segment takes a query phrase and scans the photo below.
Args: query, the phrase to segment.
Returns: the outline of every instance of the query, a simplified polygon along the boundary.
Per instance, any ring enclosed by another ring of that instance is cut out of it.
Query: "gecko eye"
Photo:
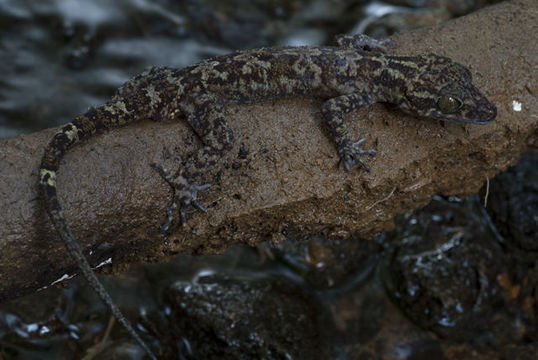
[[[442,113],[451,113],[457,111],[462,105],[462,101],[457,97],[453,95],[448,95],[448,94],[440,97],[437,104]]]

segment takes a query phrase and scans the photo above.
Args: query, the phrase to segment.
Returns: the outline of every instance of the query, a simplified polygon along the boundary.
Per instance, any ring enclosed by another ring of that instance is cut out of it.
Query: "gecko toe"
[[[184,228],[185,227],[187,222],[186,217],[186,206],[188,205],[182,204],[181,209],[180,207],[181,224]]]
[[[171,224],[171,220],[170,222],[168,218],[163,225],[162,225],[160,229],[161,233],[166,234],[169,232],[172,222]]]
[[[193,200],[192,203],[193,206],[201,211],[205,213],[207,213],[207,209],[203,206],[196,200]]]
[[[362,160],[359,159],[359,162],[362,167],[368,172],[372,171],[371,170],[368,164]]]
[[[212,186],[212,184],[208,183],[198,186],[196,186],[196,190],[198,191],[202,191]]]

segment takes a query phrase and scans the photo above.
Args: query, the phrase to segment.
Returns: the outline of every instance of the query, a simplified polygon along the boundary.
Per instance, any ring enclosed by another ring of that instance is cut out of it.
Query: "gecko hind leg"
[[[198,202],[198,192],[209,188],[211,184],[196,185],[203,173],[214,165],[227,153],[232,149],[234,142],[234,135],[223,116],[223,106],[212,95],[203,94],[191,99],[185,99],[189,103],[197,104],[196,109],[202,109],[198,111],[190,109],[182,109],[187,121],[204,145],[201,149],[191,156],[181,170],[173,174],[159,164],[153,164],[153,166],[174,190],[174,196],[172,202],[167,212],[167,220],[160,229],[166,233],[170,228],[177,210],[179,208],[182,224],[186,225],[186,208],[191,205],[201,211],[206,212],[206,208]]]
[[[161,227],[161,232],[166,233],[170,228],[173,222],[175,214],[178,208],[180,213],[182,226],[186,226],[186,208],[190,205],[205,213],[208,210],[198,202],[198,191],[203,191],[212,185],[208,183],[202,185],[198,185],[190,183],[181,175],[175,176],[168,170],[158,163],[153,163],[152,166],[161,176],[174,190],[174,194],[171,205],[167,208],[167,217],[165,222]]]

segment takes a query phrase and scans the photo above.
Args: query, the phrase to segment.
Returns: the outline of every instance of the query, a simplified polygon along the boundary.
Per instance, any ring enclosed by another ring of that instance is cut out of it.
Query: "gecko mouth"
[[[495,119],[497,114],[497,108],[490,102],[487,99],[477,88],[473,86],[470,91],[471,93],[470,95],[472,99],[472,105],[468,105],[464,112],[464,118],[468,119],[469,122],[476,124],[485,124],[489,123]]]
[[[491,122],[496,118],[497,114],[497,108],[492,104],[488,104],[486,108],[481,112],[481,116],[476,118],[474,122],[472,123],[481,124],[486,124]]]
[[[490,115],[488,115],[488,117],[484,119],[480,119],[473,121],[472,122],[472,123],[482,125],[487,124],[493,121],[496,117],[497,112],[495,106],[492,106],[492,109],[490,109]]]
[[[474,124],[482,125],[487,124],[491,122],[495,119],[497,114],[497,110],[495,106],[489,102],[486,104],[482,103],[481,105],[477,106],[470,106],[468,110],[463,112],[462,116],[463,122],[466,122]]]

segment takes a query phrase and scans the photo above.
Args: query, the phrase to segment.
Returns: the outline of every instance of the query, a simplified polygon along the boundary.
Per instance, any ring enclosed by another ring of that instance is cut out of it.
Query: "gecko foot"
[[[353,48],[359,51],[374,52],[378,52],[385,53],[388,51],[388,47],[394,48],[394,44],[391,39],[387,39],[379,40],[368,36],[363,34],[349,35],[344,34],[340,34],[335,36],[335,41],[337,45],[342,47],[349,48]]]
[[[196,185],[195,183],[189,181],[182,176],[174,176],[166,169],[162,165],[154,162],[152,165],[167,182],[171,185],[174,190],[174,194],[172,202],[167,211],[167,218],[165,222],[161,227],[161,232],[165,233],[169,231],[178,209],[181,217],[181,222],[184,227],[186,224],[186,210],[189,205],[191,205],[203,212],[207,212],[206,208],[198,202],[198,192],[209,188],[211,184]]]
[[[358,164],[363,167],[366,171],[370,171],[370,168],[367,163],[363,161],[359,156],[364,155],[375,156],[377,151],[369,149],[364,150],[359,148],[359,146],[365,143],[367,139],[361,139],[356,142],[350,142],[343,146],[340,151],[341,158],[347,171],[350,171],[352,167]]]

